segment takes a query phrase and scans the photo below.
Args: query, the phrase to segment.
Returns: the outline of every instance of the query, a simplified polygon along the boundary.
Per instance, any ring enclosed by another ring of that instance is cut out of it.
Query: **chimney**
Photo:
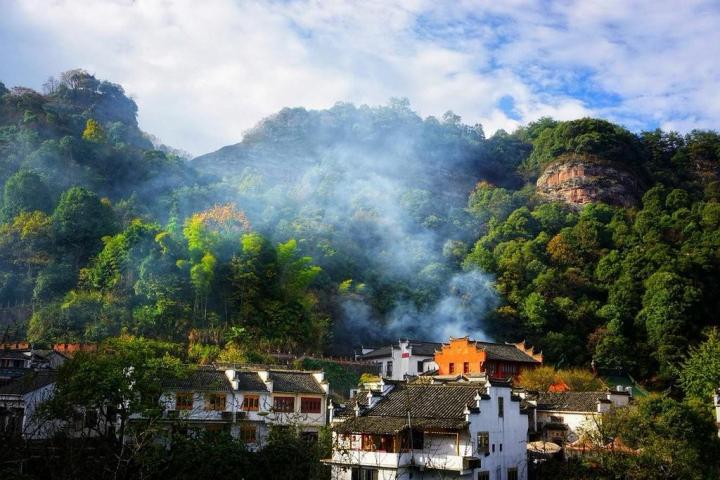
[[[332,424],[334,417],[334,404],[331,398],[330,400],[329,398],[327,407],[328,411],[328,416],[329,424]]]
[[[476,394],[474,398],[475,402],[475,407],[478,409],[480,409],[480,405],[482,397],[481,396],[479,393],[479,391],[476,391]]]
[[[463,413],[465,417],[465,421],[468,422],[470,421],[470,416],[471,412],[467,405],[466,405],[464,410]]]
[[[360,413],[360,407],[358,403],[356,403],[354,407],[354,411],[355,417],[358,417]]]

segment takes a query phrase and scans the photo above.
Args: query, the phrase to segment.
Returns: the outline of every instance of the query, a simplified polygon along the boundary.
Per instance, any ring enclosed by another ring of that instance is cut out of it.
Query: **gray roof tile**
[[[302,393],[306,393],[323,394],[325,391],[315,378],[311,372],[287,371],[280,371],[270,370],[270,378],[273,382],[273,392]]]
[[[267,391],[267,386],[262,380],[257,372],[249,372],[237,371],[235,379],[238,381],[238,390],[243,391]]]
[[[209,368],[201,367],[191,372],[186,376],[179,378],[171,378],[163,379],[161,384],[164,389],[174,391],[231,391],[232,387],[224,372]]]
[[[23,395],[39,389],[45,386],[55,382],[56,376],[56,372],[51,370],[41,370],[37,371],[33,371],[21,377],[17,378],[9,383],[0,387],[0,395]]]
[[[607,400],[607,392],[538,392],[535,397],[537,404],[537,410],[577,412],[597,412],[597,402]]]

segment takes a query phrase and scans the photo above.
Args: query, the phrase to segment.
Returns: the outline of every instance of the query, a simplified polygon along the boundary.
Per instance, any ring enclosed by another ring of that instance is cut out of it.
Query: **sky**
[[[488,135],[499,129],[509,130],[546,115],[563,120],[593,115],[619,122],[634,131],[659,128],[686,132],[695,128],[720,129],[720,1],[610,0],[504,0],[500,1],[378,0],[348,1],[134,0],[77,1],[49,0],[3,0],[0,12],[0,80],[8,86],[24,86],[39,89],[48,77],[73,68],[84,68],[99,78],[119,83],[138,102],[140,127],[172,146],[199,155],[242,140],[243,133],[263,118],[285,107],[327,108],[339,101],[373,105],[386,104],[391,97],[407,97],[420,116],[439,116],[450,109],[469,124],[481,123]]]

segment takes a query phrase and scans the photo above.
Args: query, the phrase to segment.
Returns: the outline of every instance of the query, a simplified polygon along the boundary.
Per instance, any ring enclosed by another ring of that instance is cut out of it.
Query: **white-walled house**
[[[164,419],[170,429],[189,433],[200,430],[209,431],[227,431],[234,437],[240,439],[251,448],[261,448],[265,442],[271,427],[279,425],[292,425],[298,428],[303,436],[315,439],[319,431],[327,422],[329,384],[325,381],[323,372],[273,369],[253,369],[237,368],[217,369],[213,367],[204,367],[193,371],[188,377],[163,381],[162,405],[164,409]]]
[[[368,396],[366,408],[355,407],[356,415],[333,427],[333,457],[324,461],[332,466],[332,480],[446,479],[491,480],[514,480],[527,478],[526,446],[528,427],[528,417],[521,409],[520,398],[513,394],[509,383],[484,382],[445,383],[399,383],[387,389],[387,394]]]
[[[0,387],[0,436],[19,436],[27,440],[35,440],[47,438],[56,432],[58,425],[54,422],[45,422],[37,418],[36,413],[40,404],[50,398],[54,391],[56,375],[54,371],[48,370],[28,371],[30,372],[10,383]]]
[[[426,342],[410,340],[399,340],[397,344],[393,344],[374,349],[362,348],[362,354],[356,356],[356,360],[373,362],[379,364],[381,376],[395,380],[402,380],[408,376],[415,376],[437,368],[434,362],[435,351],[441,347],[441,343]]]
[[[531,429],[539,434],[541,439],[561,445],[577,441],[581,433],[596,427],[600,416],[608,411],[613,407],[623,407],[629,405],[631,397],[629,392],[623,389],[618,390],[587,392],[540,392],[528,396],[527,400],[534,408],[534,416],[531,420]]]

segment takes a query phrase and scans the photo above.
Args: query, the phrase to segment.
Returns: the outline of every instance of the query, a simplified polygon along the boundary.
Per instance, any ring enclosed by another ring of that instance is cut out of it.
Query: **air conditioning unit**
[[[233,419],[233,412],[229,411],[225,411],[221,412],[221,419],[224,421],[232,421]]]
[[[240,411],[236,412],[236,419],[238,419],[238,420],[247,418],[247,412],[243,411]]]
[[[166,417],[169,419],[177,419],[178,417],[178,411],[174,410],[170,410],[166,411]]]

